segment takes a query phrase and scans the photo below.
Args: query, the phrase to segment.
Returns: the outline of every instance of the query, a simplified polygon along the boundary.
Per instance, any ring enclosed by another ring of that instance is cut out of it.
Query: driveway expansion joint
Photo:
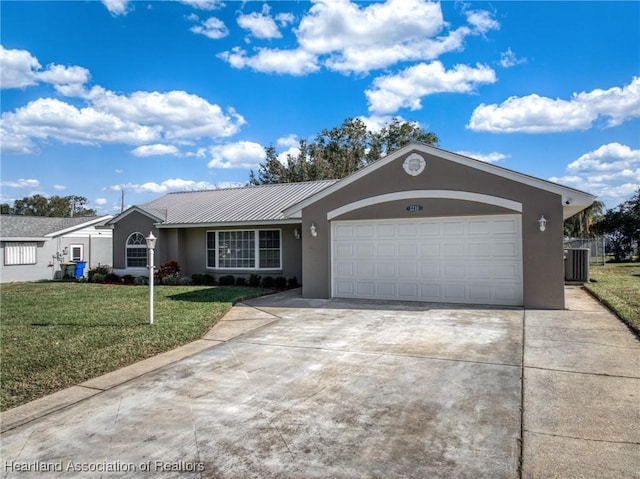
[[[631,376],[615,374],[602,373],[588,372],[584,371],[568,370],[553,368],[547,368],[535,366],[529,366],[525,365],[524,368],[527,369],[555,372],[570,374],[576,374],[588,376],[620,378],[623,379],[640,380],[640,377],[636,376]]]
[[[409,354],[398,353],[369,350],[353,350],[297,345],[273,343],[256,342],[250,341],[237,340],[234,338],[225,342],[229,343],[246,344],[259,346],[301,349],[316,350],[321,351],[380,356],[399,357],[449,362],[474,364],[505,367],[516,368],[521,368],[522,364],[513,364],[484,361],[457,359]]]
[[[562,438],[601,443],[617,444],[634,445],[640,445],[640,442],[632,441],[621,441],[601,439],[583,437],[579,437],[570,435],[565,435],[525,429],[524,432],[530,434],[542,435],[545,436]]]

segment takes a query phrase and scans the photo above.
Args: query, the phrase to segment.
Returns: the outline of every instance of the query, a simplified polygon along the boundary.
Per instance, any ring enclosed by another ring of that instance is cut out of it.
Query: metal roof
[[[166,215],[162,226],[176,225],[248,223],[272,222],[282,220],[286,221],[283,210],[332,185],[338,180],[277,184],[199,191],[170,193],[138,207],[144,211],[153,212],[158,216],[160,211]]]
[[[112,216],[98,217],[94,216],[90,217],[70,217],[66,218],[56,217],[22,216],[24,215],[0,215],[0,237],[3,239],[28,238],[43,238],[47,235],[55,235],[55,233],[70,229],[79,228],[86,223],[91,223],[97,225],[95,220],[103,219],[105,223]]]

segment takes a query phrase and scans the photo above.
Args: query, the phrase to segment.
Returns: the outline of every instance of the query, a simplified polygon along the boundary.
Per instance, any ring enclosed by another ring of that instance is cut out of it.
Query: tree
[[[564,225],[564,235],[571,238],[589,238],[594,236],[592,225],[601,218],[605,206],[603,202],[599,201],[594,201],[590,206],[579,213],[565,220]]]
[[[35,195],[15,200],[13,206],[5,203],[0,206],[1,213],[6,214],[30,216],[41,216],[50,217],[95,216],[96,212],[94,209],[86,208],[87,198],[80,196],[73,195],[64,197],[54,196],[48,198],[42,195],[37,194]]]
[[[610,248],[614,255],[615,261],[621,261],[633,256],[634,247],[638,254],[640,254],[640,188],[629,200],[622,203],[615,208],[607,211],[598,222],[594,224],[594,230],[599,233],[604,235],[609,242]]]
[[[257,174],[251,171],[248,182],[253,185],[336,179],[340,179],[414,141],[437,145],[438,139],[434,133],[426,132],[415,123],[394,120],[377,132],[369,131],[363,121],[359,119],[348,118],[338,127],[322,130],[311,143],[301,139],[298,148],[299,152],[296,156],[289,154],[284,165],[279,159],[272,145],[266,148],[267,157],[264,163],[260,164]]]

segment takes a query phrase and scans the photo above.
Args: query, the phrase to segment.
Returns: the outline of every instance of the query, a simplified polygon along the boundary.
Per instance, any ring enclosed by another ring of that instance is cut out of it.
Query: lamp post
[[[154,263],[154,251],[157,239],[151,231],[148,237],[145,238],[148,250],[149,266],[148,264],[149,272],[149,324],[152,325],[154,316],[153,303],[154,279],[154,274],[155,270]]]

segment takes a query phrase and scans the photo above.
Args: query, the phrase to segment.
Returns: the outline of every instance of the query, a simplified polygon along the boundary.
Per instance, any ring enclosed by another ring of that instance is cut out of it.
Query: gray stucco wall
[[[147,237],[149,232],[153,232],[154,236],[158,237],[157,249],[155,255],[155,266],[162,264],[161,259],[166,248],[164,239],[160,238],[160,234],[154,224],[154,220],[143,214],[136,211],[132,212],[115,223],[113,233],[113,254],[112,265],[118,274],[127,273],[137,275],[148,275],[146,268],[138,268],[134,270],[126,270],[126,242],[130,235],[135,232],[139,232]]]
[[[245,226],[216,228],[208,227],[164,228],[154,228],[152,220],[145,215],[134,211],[116,223],[114,232],[113,247],[114,254],[113,265],[117,273],[121,274],[126,273],[146,275],[146,270],[135,271],[125,270],[126,240],[132,232],[140,232],[146,237],[151,230],[158,239],[154,263],[158,266],[173,260],[177,261],[181,269],[180,275],[188,277],[194,274],[211,274],[218,278],[224,275],[231,275],[248,278],[252,274],[258,274],[262,276],[283,276],[288,279],[295,277],[300,281],[302,277],[301,260],[302,255],[301,240],[294,238],[294,228],[300,229],[300,225],[285,224],[281,225],[255,226],[249,225]],[[222,269],[207,268],[206,257],[207,253],[206,244],[207,232],[219,230],[245,230],[248,229],[277,229],[281,231],[282,269],[258,270]]]
[[[263,276],[283,276],[288,279],[295,276],[300,282],[302,277],[301,260],[302,251],[301,240],[294,238],[294,228],[300,229],[299,225],[285,225],[251,226],[214,228],[199,227],[183,228],[161,228],[160,237],[165,246],[161,255],[162,261],[177,260],[182,268],[181,275],[188,276],[195,274],[212,274],[217,278],[224,275],[230,275],[247,278],[252,274],[257,274]],[[276,229],[281,230],[282,269],[257,270],[235,269],[216,269],[207,267],[206,258],[206,239],[208,231],[225,230],[246,230],[249,229]]]
[[[450,190],[483,194],[503,198],[522,203],[523,273],[524,291],[524,306],[529,308],[550,309],[564,309],[564,268],[562,246],[563,219],[561,199],[558,195],[489,173],[426,154],[422,154],[427,163],[425,170],[418,176],[409,176],[401,166],[407,155],[402,156],[304,209],[302,213],[303,249],[303,295],[307,297],[326,298],[330,296],[331,232],[330,223],[327,219],[327,213],[337,208],[368,197],[401,191],[416,190]],[[500,214],[514,212],[500,207],[475,202],[439,199],[426,200],[417,198],[367,207],[349,213],[334,219],[377,219]],[[538,219],[542,213],[548,221],[546,232],[539,232]],[[406,206],[413,203],[424,205],[424,210],[414,213],[407,212]],[[317,226],[318,235],[315,239],[310,236],[309,227],[313,222]]]

